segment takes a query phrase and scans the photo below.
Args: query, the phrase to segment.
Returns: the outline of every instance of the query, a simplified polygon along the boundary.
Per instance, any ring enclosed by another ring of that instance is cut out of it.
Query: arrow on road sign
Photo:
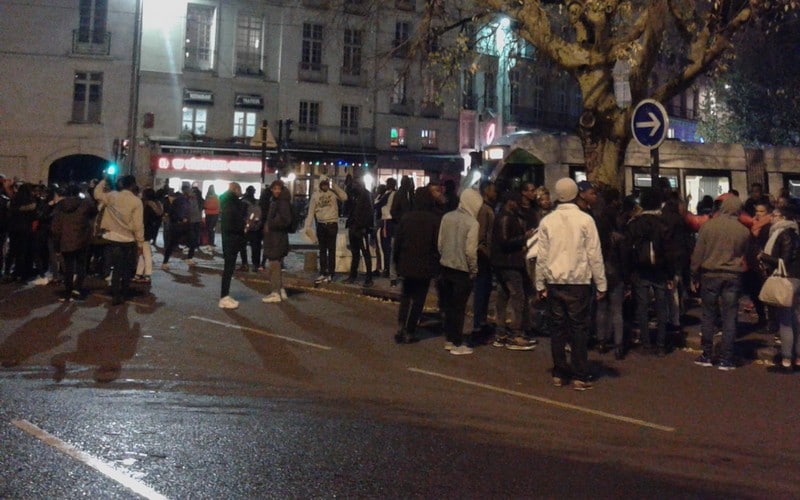
[[[650,121],[641,122],[637,122],[636,125],[637,128],[651,128],[649,135],[651,137],[655,136],[656,133],[661,125],[661,121],[659,121],[658,117],[652,112],[648,112],[648,116],[650,119]]]

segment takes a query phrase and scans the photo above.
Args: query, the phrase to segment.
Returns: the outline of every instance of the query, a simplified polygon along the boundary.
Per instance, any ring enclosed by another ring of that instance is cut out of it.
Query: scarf
[[[764,252],[769,255],[772,255],[772,250],[779,234],[786,229],[792,229],[797,232],[799,227],[795,221],[783,220],[782,221],[774,222],[770,228],[769,233],[769,239],[765,245]]]

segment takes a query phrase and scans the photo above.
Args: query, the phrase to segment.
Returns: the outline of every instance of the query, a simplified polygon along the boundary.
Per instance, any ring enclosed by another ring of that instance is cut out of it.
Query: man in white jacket
[[[538,254],[536,263],[535,286],[540,298],[547,298],[551,322],[551,344],[554,367],[552,371],[555,386],[562,386],[568,379],[573,378],[573,388],[582,391],[592,388],[591,378],[588,370],[588,342],[592,281],[596,287],[598,301],[604,297],[607,286],[599,237],[594,220],[574,203],[578,195],[578,185],[570,178],[562,178],[555,184],[555,191],[559,204],[555,210],[543,218],[539,226]],[[571,344],[571,366],[567,362],[566,345]]]
[[[339,203],[347,200],[347,194],[335,182],[331,183],[327,176],[321,176],[319,180],[319,189],[312,194],[309,203],[304,232],[309,238],[314,239],[314,233],[311,228],[312,223],[316,220],[316,236],[319,246],[319,254],[320,276],[315,280],[315,284],[332,281],[336,264],[336,242],[338,233]]]

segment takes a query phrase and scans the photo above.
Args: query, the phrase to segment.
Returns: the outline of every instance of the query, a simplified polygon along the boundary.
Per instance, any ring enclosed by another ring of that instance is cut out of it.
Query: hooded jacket
[[[51,227],[51,235],[56,249],[61,253],[72,252],[88,247],[92,239],[93,219],[97,212],[95,204],[90,200],[77,197],[67,197],[60,201],[56,206]]]
[[[417,189],[415,197],[416,202],[414,209],[404,214],[396,230],[394,237],[394,251],[392,255],[397,266],[397,272],[401,277],[416,279],[430,279],[437,275],[439,268],[438,235],[441,218],[436,212],[434,200],[427,187],[422,187]]]
[[[287,187],[283,187],[278,197],[274,199],[270,202],[268,212],[265,219],[263,228],[264,254],[268,260],[277,260],[286,256],[289,251],[289,242],[288,235],[289,229],[292,223],[292,217],[291,196]]]
[[[735,196],[731,196],[723,200],[718,215],[710,219],[700,227],[696,244],[691,257],[691,272],[695,277],[701,273],[712,276],[739,274],[744,271],[744,259],[750,234],[749,230],[738,221],[738,214],[742,206],[741,200]]]
[[[440,264],[445,267],[469,273],[473,278],[478,272],[477,254],[479,225],[477,215],[484,201],[476,189],[465,189],[461,194],[458,208],[445,214],[442,219],[438,239],[438,248],[440,255]]]

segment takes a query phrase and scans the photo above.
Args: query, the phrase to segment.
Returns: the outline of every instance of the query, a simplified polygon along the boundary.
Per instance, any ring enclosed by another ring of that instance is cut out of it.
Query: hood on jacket
[[[76,211],[80,207],[83,202],[83,200],[77,197],[66,197],[59,202],[57,206],[62,212],[67,213],[72,213]]]
[[[476,218],[479,211],[483,203],[483,198],[477,190],[471,188],[467,188],[461,193],[460,198],[459,208],[463,208],[469,214]]]
[[[742,208],[743,204],[739,197],[735,196],[726,197],[722,202],[720,208],[720,214],[736,215]]]

